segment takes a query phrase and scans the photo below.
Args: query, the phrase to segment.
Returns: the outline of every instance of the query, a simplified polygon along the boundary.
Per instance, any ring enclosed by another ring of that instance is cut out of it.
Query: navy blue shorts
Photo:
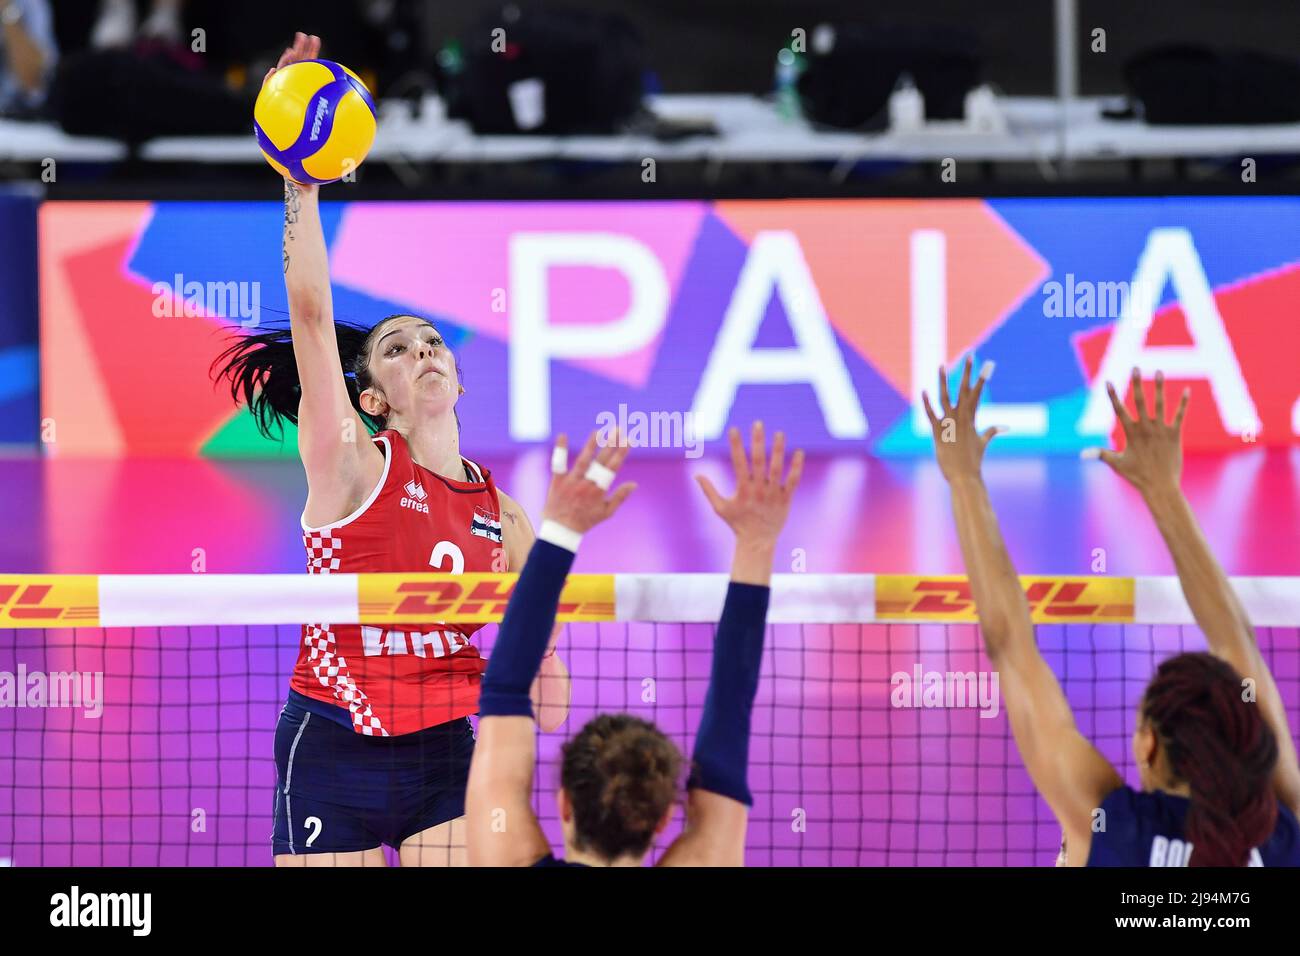
[[[275,855],[365,851],[385,844],[395,848],[414,834],[462,816],[474,740],[470,723],[465,717],[414,733],[393,737],[367,737],[289,700],[281,714],[274,739],[278,781],[275,796],[273,845]]]

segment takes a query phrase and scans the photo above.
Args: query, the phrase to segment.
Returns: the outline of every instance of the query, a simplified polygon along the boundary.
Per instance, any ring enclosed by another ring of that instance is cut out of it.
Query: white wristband
[[[575,553],[582,538],[581,534],[553,520],[547,519],[542,522],[537,536],[539,540],[543,540]]]

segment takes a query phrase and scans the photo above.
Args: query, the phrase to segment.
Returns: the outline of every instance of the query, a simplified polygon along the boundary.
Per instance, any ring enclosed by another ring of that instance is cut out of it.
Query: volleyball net
[[[337,575],[0,576],[0,862],[15,865],[268,865],[276,778],[272,740],[306,621],[356,622],[391,631],[429,622],[500,620],[513,575]],[[755,796],[745,853],[748,865],[1051,865],[1061,832],[1022,767],[1006,717],[997,677],[984,654],[966,579],[945,575],[775,575],[762,673],[752,724],[749,782]],[[714,628],[726,590],[726,575],[619,575],[572,575],[562,596],[560,652],[573,676],[572,708],[563,728],[539,735],[534,807],[556,851],[563,843],[555,806],[560,744],[597,713],[626,712],[652,720],[689,756],[709,679]],[[1021,578],[1035,618],[1038,645],[1065,689],[1082,732],[1135,784],[1129,744],[1137,703],[1157,663],[1175,653],[1206,648],[1174,578],[1043,577]],[[1300,736],[1300,578],[1234,578],[1288,709],[1293,732]],[[488,625],[474,637],[489,658],[497,627]],[[681,814],[655,844],[657,856],[680,830]]]

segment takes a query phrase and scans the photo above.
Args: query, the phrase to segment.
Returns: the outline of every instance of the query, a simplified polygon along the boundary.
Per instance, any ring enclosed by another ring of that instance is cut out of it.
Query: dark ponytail
[[[1278,756],[1277,739],[1262,715],[1259,704],[1242,700],[1243,679],[1225,661],[1204,652],[1181,654],[1163,661],[1149,685],[1143,702],[1143,712],[1165,750],[1171,771],[1190,790],[1190,806],[1184,825],[1184,836],[1192,848],[1189,866],[1246,866],[1251,850],[1267,841],[1276,825],[1278,803],[1272,780]]]
[[[277,441],[283,438],[283,420],[297,424],[301,390],[290,330],[286,328],[276,328],[256,333],[237,333],[232,344],[215,359],[210,370],[214,380],[229,379],[232,400],[245,403],[253,415],[259,432],[266,438]],[[372,432],[385,428],[384,418],[370,416],[360,408],[360,395],[371,383],[367,369],[371,338],[386,321],[406,316],[399,314],[387,317],[371,329],[344,322],[336,322],[334,327],[345,384],[351,404]]]

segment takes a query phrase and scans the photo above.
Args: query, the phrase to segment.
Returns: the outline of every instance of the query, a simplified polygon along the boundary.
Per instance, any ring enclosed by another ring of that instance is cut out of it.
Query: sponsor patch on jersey
[[[502,543],[502,529],[499,517],[488,509],[480,506],[476,506],[470,529],[471,535],[485,538],[498,543]]]
[[[399,502],[401,508],[408,508],[425,514],[429,512],[427,502],[427,493],[419,482],[411,480],[402,487],[406,494]]]

